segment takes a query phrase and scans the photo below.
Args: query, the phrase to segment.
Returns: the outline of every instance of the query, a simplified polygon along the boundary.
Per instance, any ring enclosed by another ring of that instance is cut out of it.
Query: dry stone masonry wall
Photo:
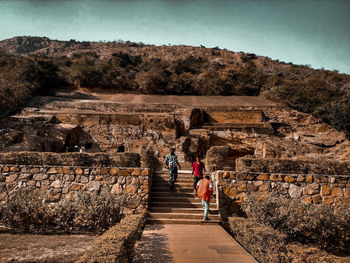
[[[123,195],[127,201],[125,209],[129,212],[140,211],[148,206],[149,193],[151,176],[148,168],[133,168],[111,167],[99,167],[67,166],[10,165],[2,164],[0,167],[0,198],[1,202],[6,202],[9,196],[18,188],[30,188],[42,194],[48,203],[56,203],[67,199],[71,199],[76,197],[80,191],[94,192],[98,192],[105,189],[116,195]]]

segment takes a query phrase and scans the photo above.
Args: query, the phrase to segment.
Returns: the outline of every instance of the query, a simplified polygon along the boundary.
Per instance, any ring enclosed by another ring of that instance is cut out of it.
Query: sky
[[[324,68],[350,74],[350,0],[207,0],[64,0],[0,0],[0,40],[18,36],[45,36],[53,39],[66,40],[75,39],[81,41],[115,41],[120,40],[159,45],[174,45],[181,44],[188,45],[225,48],[229,50],[253,53],[286,62],[297,64],[309,65],[314,68]]]

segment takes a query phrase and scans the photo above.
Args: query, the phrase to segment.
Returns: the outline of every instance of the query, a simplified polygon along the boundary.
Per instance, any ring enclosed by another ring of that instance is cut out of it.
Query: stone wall
[[[0,153],[0,164],[10,164],[31,165],[76,166],[86,166],[99,167],[103,166],[126,167],[140,167],[141,164],[140,159],[140,155],[137,153],[132,153],[128,152],[122,153],[116,153],[112,155],[105,153],[64,153],[42,152],[9,152],[7,153]]]
[[[249,195],[254,195],[261,200],[271,194],[284,196],[292,198],[300,198],[306,203],[312,203],[317,204],[322,203],[331,205],[340,204],[350,204],[350,176],[334,175],[297,174],[269,173],[260,173],[236,171],[218,171],[211,173],[217,183],[219,198],[219,207],[227,211],[234,212],[238,212],[239,207],[244,199]]]
[[[275,173],[282,173],[313,174],[323,174],[330,175],[335,174],[342,175],[346,175],[350,176],[350,162],[342,162],[323,160],[301,160],[287,159],[265,158],[258,158],[246,157],[237,159],[236,164],[236,170],[239,171],[260,172]]]
[[[148,207],[149,194],[151,182],[151,175],[148,168],[132,168],[110,167],[63,166],[59,165],[14,165],[0,164],[0,200],[2,203],[7,201],[9,195],[19,188],[31,188],[43,195],[46,203],[57,203],[65,199],[71,199],[77,197],[79,191],[98,192],[105,189],[116,195],[123,195],[126,199],[126,212],[133,212],[141,210]]]

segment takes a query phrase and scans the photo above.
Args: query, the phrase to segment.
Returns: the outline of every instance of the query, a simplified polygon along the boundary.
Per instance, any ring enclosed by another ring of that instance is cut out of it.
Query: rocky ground
[[[8,234],[0,234],[0,262],[73,262],[83,255],[85,251],[91,248],[95,239],[95,236],[80,235],[22,235],[18,234],[14,235]]]

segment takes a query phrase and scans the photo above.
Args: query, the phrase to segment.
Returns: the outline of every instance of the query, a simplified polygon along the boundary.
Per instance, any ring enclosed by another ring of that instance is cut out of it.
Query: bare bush
[[[11,228],[15,232],[57,232],[74,233],[87,232],[100,234],[106,230],[111,226],[119,222],[122,217],[122,213],[121,209],[123,204],[123,199],[112,195],[108,190],[104,190],[99,193],[93,193],[81,192],[75,200],[64,200],[57,204],[46,204],[43,200],[42,195],[30,189],[25,189],[21,188],[14,192],[9,198],[8,202],[0,208],[0,223]]]
[[[307,205],[296,199],[290,199],[283,197],[270,197],[263,201],[258,201],[252,197],[248,197],[242,208],[245,213],[251,218],[258,222],[271,227],[287,235],[288,242],[300,242],[306,244],[312,244],[328,251],[339,252],[350,251],[350,210],[348,206],[343,206],[333,207],[325,205]]]

